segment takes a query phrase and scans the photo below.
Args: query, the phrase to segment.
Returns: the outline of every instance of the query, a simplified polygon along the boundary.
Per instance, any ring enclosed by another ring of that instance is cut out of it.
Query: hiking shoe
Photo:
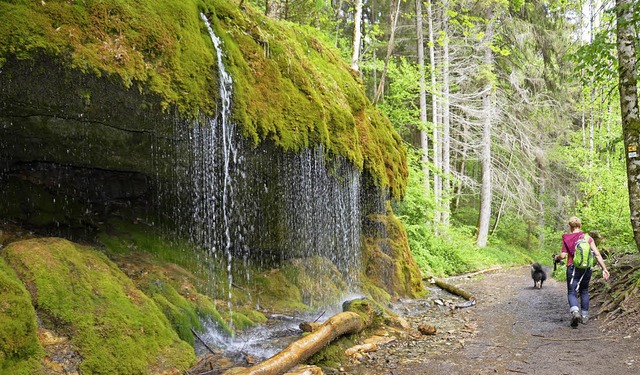
[[[587,324],[589,319],[588,316],[584,315],[582,315],[581,318],[580,323],[587,325],[585,324]]]
[[[573,328],[577,328],[579,323],[581,320],[581,316],[579,312],[578,311],[574,311],[573,313],[572,311],[572,317],[570,325]]]

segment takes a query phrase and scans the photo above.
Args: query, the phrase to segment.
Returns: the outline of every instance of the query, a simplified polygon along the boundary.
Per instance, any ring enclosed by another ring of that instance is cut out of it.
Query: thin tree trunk
[[[620,105],[624,140],[626,151],[626,159],[631,221],[636,244],[640,249],[640,186],[637,182],[640,178],[640,165],[638,157],[638,145],[640,145],[640,120],[637,87],[636,57],[635,50],[635,33],[633,21],[632,6],[633,0],[616,0],[617,28],[617,40]]]
[[[416,0],[416,23],[417,45],[418,65],[420,77],[419,82],[420,87],[419,92],[420,133],[420,145],[422,152],[422,166],[425,176],[424,185],[425,195],[429,195],[430,185],[430,175],[428,163],[429,161],[429,145],[428,134],[426,130],[427,118],[426,92],[425,73],[424,48],[423,18],[422,11],[422,0]]]
[[[358,65],[360,52],[362,32],[361,31],[362,10],[363,4],[363,0],[356,0],[355,7],[354,23],[353,42],[353,51],[351,63],[351,67],[356,71],[360,70]]]
[[[438,104],[436,78],[435,45],[434,28],[433,24],[434,19],[432,2],[429,2],[427,6],[429,34],[430,67],[431,87],[432,109],[432,138],[433,160],[434,168],[437,172],[441,170],[440,160],[441,158],[439,147],[441,142],[439,138]],[[434,221],[434,225],[437,235],[437,227],[440,222],[441,214],[441,196],[440,173],[434,173],[433,178],[433,188],[435,204]]]
[[[589,170],[592,170],[593,166],[594,144],[594,136],[595,132],[594,130],[595,126],[594,111],[595,99],[594,101],[595,94],[593,78],[591,80],[590,96],[589,117],[589,152],[588,156]],[[589,0],[589,10],[590,14],[589,21],[590,35],[589,33],[590,43],[593,43],[594,37],[594,18],[596,17],[595,12],[595,5],[593,0]]]
[[[491,237],[494,234],[498,227],[506,204],[506,198],[503,193],[501,199],[500,204],[498,208],[498,212],[496,216],[496,219],[490,233],[491,233]],[[506,170],[510,170],[512,165],[513,157],[514,157],[513,146],[512,148]]]
[[[480,207],[478,227],[478,231],[477,246],[484,248],[487,244],[491,213],[492,188],[491,177],[492,173],[491,166],[491,132],[493,117],[493,82],[492,78],[487,78],[488,82],[484,88],[483,105],[483,124],[481,146],[480,161],[482,169]],[[492,70],[493,66],[493,55],[490,46],[493,40],[493,21],[492,17],[488,17],[489,23],[487,27],[486,41],[484,60],[485,69]]]
[[[442,99],[443,103],[443,126],[442,161],[443,173],[442,204],[442,224],[448,228],[450,213],[451,186],[450,151],[450,100],[449,96],[450,88],[449,65],[449,46],[448,23],[448,0],[443,0],[443,23],[442,28],[445,33],[443,48],[443,95]]]
[[[341,22],[340,21],[344,19],[344,14],[342,10],[342,5],[343,7],[344,0],[340,0],[335,10],[334,15],[334,19],[336,20],[335,39],[334,47],[338,47],[339,36],[340,32],[340,26]]]
[[[383,90],[389,63],[394,46],[394,41],[396,28],[400,10],[400,0],[396,0],[396,6],[395,13],[392,15],[390,35],[384,67],[380,80],[379,84],[374,96],[373,104],[376,105],[378,101],[382,95]]]
[[[463,185],[461,177],[465,175],[466,168],[467,150],[467,146],[466,142],[462,142],[462,149],[460,153],[460,167],[458,172],[460,177],[458,180],[456,191],[455,208],[459,208],[460,204],[460,200],[462,193],[462,189]],[[468,128],[467,124],[463,120],[462,129],[462,139],[466,139],[467,137]]]

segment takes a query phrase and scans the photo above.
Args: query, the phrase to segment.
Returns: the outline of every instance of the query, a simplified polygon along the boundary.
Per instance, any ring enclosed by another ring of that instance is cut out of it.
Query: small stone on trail
[[[437,329],[433,326],[425,324],[423,324],[418,327],[418,331],[424,335],[434,335],[437,333]]]

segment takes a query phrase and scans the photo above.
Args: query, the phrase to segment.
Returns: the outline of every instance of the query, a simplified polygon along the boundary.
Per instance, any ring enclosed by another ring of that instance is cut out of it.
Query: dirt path
[[[599,327],[599,320],[593,319],[575,329],[569,327],[569,317],[566,299],[566,284],[548,279],[541,290],[533,289],[528,266],[495,272],[470,278],[449,280],[455,285],[474,294],[478,299],[478,304],[470,308],[452,310],[448,307],[436,304],[434,296],[422,301],[412,301],[401,307],[399,313],[404,314],[414,330],[423,323],[435,325],[439,332],[434,336],[422,336],[416,333],[414,337],[394,342],[364,357],[359,364],[344,365],[341,373],[357,375],[372,374],[378,375],[463,374],[536,374],[540,375],[581,374],[640,374],[640,338],[625,332],[603,332]],[[454,300],[433,288],[442,298]],[[592,306],[592,316],[596,310],[598,306]]]

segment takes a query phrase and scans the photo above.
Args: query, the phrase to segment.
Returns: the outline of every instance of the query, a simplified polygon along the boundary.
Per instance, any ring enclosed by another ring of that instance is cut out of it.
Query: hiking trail
[[[337,374],[368,375],[401,375],[458,374],[462,375],[499,374],[571,375],[586,374],[640,374],[640,338],[637,334],[623,331],[605,331],[600,328],[601,321],[596,317],[598,306],[592,302],[590,320],[586,325],[580,324],[577,329],[571,328],[566,293],[566,283],[553,280],[550,276],[551,270],[545,266],[548,278],[541,289],[534,289],[529,267],[517,267],[469,277],[454,277],[447,281],[477,296],[477,306],[455,310],[451,306],[463,300],[435,287],[429,287],[431,294],[426,299],[406,301],[395,310],[409,322],[415,334],[382,346],[378,351],[368,353],[356,363],[345,363]],[[437,334],[432,336],[418,334],[417,327],[422,324],[428,324],[437,327]],[[601,277],[595,273],[591,283],[600,282]]]

